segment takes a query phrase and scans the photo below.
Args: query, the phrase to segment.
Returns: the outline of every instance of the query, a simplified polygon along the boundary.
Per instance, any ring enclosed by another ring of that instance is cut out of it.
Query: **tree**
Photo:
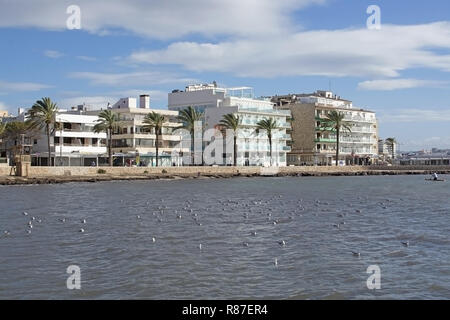
[[[184,109],[179,112],[178,120],[182,122],[183,124],[183,128],[189,131],[191,136],[192,159],[192,166],[194,163],[194,143],[195,123],[203,118],[203,113],[196,110],[191,106],[187,107],[189,108]]]
[[[323,123],[322,124],[323,127],[330,128],[336,133],[336,166],[340,165],[339,164],[339,152],[340,132],[342,131],[346,131],[351,132],[350,125],[345,121],[344,120],[345,115],[342,113],[335,110],[331,110],[326,116]]]
[[[164,125],[165,120],[166,121],[164,116],[160,114],[153,111],[153,112],[146,115],[143,121],[144,125],[143,128],[149,130],[150,132],[153,128],[155,130],[156,140],[155,138],[156,154],[156,165],[158,168],[159,164],[159,145],[160,137],[162,140],[162,129]]]
[[[397,143],[396,139],[394,137],[390,137],[385,140],[386,144],[390,146],[392,158],[392,164],[394,163],[395,155],[395,146]]]
[[[57,106],[48,96],[37,101],[28,112],[28,114],[32,123],[41,129],[44,128],[47,136],[48,154],[48,166],[51,166],[51,146],[50,141],[51,133],[54,128],[55,121],[58,110]]]
[[[272,141],[273,131],[279,128],[278,127],[276,120],[269,118],[270,119],[266,119],[260,120],[257,124],[257,132],[258,134],[260,130],[265,130],[267,134],[269,142],[270,162],[271,167],[272,165]]]
[[[2,122],[0,122],[0,142],[1,140],[2,139],[5,132],[6,126],[6,124]]]
[[[234,148],[233,165],[237,167],[237,132],[240,127],[241,123],[241,120],[240,116],[231,113],[223,116],[223,118],[220,122],[220,124],[224,126],[226,129],[230,129],[232,130],[234,135],[233,138],[234,139],[233,144]]]
[[[18,154],[22,155],[23,151],[21,147],[24,138],[30,139],[38,134],[38,131],[36,125],[30,121],[24,121],[26,122],[18,121],[14,121],[8,123],[4,125],[2,137],[5,148],[10,149],[10,153],[14,156]],[[8,148],[8,145],[11,145],[11,148]]]
[[[118,115],[111,110],[107,109],[100,112],[98,116],[100,118],[96,121],[98,122],[94,127],[94,132],[97,133],[104,132],[107,134],[108,146],[107,144],[109,161],[110,166],[113,166],[112,145],[112,139],[113,131],[116,127],[119,120]]]

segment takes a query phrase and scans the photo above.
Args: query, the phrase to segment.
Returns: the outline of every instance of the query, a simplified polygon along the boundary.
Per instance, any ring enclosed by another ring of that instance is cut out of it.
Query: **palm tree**
[[[395,156],[395,152],[394,147],[395,149],[395,144],[397,143],[396,139],[394,137],[390,137],[385,140],[386,144],[388,144],[390,146],[391,150],[392,160],[392,165],[394,162]]]
[[[336,166],[340,165],[339,164],[339,152],[340,132],[342,131],[346,131],[351,132],[350,125],[346,122],[344,120],[345,115],[342,113],[335,110],[331,110],[326,116],[323,123],[322,124],[323,127],[330,128],[336,133]]]
[[[50,139],[53,126],[54,127],[56,115],[58,111],[58,107],[48,96],[37,101],[28,112],[31,121],[37,126],[41,129],[45,128],[46,133],[47,137],[48,151],[48,166],[51,166],[51,148]]]
[[[156,152],[156,165],[158,168],[159,164],[159,141],[162,134],[162,129],[164,125],[165,120],[166,121],[164,116],[160,114],[153,111],[153,112],[146,115],[143,121],[144,125],[143,128],[149,130],[149,131],[153,129],[155,130],[156,140],[155,138]]]
[[[257,132],[258,134],[260,130],[265,130],[267,134],[269,142],[270,158],[270,164],[272,167],[272,135],[274,130],[278,129],[278,126],[276,120],[269,118],[270,119],[266,119],[260,120],[257,124]]]
[[[241,119],[239,115],[236,115],[232,113],[223,116],[223,118],[220,122],[220,124],[224,126],[226,129],[230,129],[232,130],[234,135],[233,136],[234,142],[233,140],[234,146],[234,150],[233,165],[237,167],[237,131],[239,128],[241,124]]]
[[[13,155],[22,154],[22,148],[19,149],[19,146],[22,146],[22,140],[24,136],[30,138],[37,134],[37,130],[35,123],[28,121],[23,122],[21,121],[14,121],[8,123],[4,125],[2,137],[5,138],[3,142],[6,148],[8,143],[12,145],[11,152]]]
[[[100,112],[98,116],[100,118],[96,121],[98,122],[94,127],[94,132],[97,133],[104,132],[107,134],[108,146],[108,150],[109,162],[110,166],[113,166],[112,145],[112,139],[113,131],[116,126],[119,119],[118,115],[111,110],[107,109]]]
[[[183,123],[183,128],[189,131],[191,136],[192,160],[192,165],[194,165],[194,134],[195,122],[200,121],[201,121],[202,117],[203,117],[203,113],[196,110],[191,106],[189,106],[189,107],[180,111],[177,119]]]
[[[5,123],[1,122],[0,123],[0,138],[2,137],[5,131],[6,125]]]

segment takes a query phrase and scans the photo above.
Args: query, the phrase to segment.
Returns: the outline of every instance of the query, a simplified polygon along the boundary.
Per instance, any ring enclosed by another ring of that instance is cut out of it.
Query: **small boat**
[[[438,182],[436,181],[442,182],[447,180],[444,179],[437,179],[429,178],[425,178],[426,181],[435,181]]]

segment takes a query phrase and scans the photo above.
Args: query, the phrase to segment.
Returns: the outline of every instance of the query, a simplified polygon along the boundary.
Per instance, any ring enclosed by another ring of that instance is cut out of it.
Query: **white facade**
[[[290,127],[286,120],[291,112],[284,110],[274,110],[274,104],[268,100],[253,98],[253,89],[249,87],[229,88],[219,88],[212,84],[205,85],[195,85],[187,86],[185,91],[174,91],[169,94],[169,110],[181,110],[191,106],[204,113],[205,129],[217,128],[224,115],[231,113],[239,116],[242,120],[241,127],[238,132],[238,152],[237,165],[270,165],[269,146],[267,135],[256,133],[257,123],[261,120],[271,118],[275,120],[279,127],[273,134],[272,164],[279,166],[286,166],[286,153],[290,151],[290,147],[286,146],[286,142],[290,137],[286,134],[286,130]],[[231,164],[233,159],[232,154],[233,150],[226,150],[225,160],[227,164]]]
[[[95,115],[87,115],[80,111],[74,111],[60,110],[56,115],[55,120],[60,126],[50,138],[51,150],[51,157],[55,159],[55,163],[51,164],[62,165],[91,165],[92,161],[97,165],[99,156],[105,156],[107,152],[106,143],[106,133],[95,133],[93,129],[99,118]],[[32,155],[36,160],[35,164],[40,165],[47,165],[48,150],[47,137],[43,130],[39,138],[33,140]]]

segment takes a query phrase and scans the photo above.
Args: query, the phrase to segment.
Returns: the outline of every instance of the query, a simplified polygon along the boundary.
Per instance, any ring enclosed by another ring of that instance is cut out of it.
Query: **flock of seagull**
[[[314,216],[318,216],[320,212],[327,212],[334,211],[337,217],[340,221],[330,226],[341,231],[346,224],[345,218],[349,215],[354,214],[363,214],[363,209],[355,209],[351,203],[347,204],[347,208],[343,210],[331,209],[330,202],[323,202],[318,199],[309,202],[302,199],[293,199],[287,200],[283,199],[283,195],[275,195],[268,199],[261,200],[221,198],[217,200],[215,205],[202,205],[201,198],[195,198],[191,200],[187,200],[182,203],[178,203],[177,207],[166,205],[164,199],[160,199],[161,204],[148,201],[145,203],[147,208],[146,212],[151,214],[155,217],[157,222],[167,221],[170,217],[170,213],[174,214],[174,219],[183,219],[184,216],[190,216],[192,221],[199,226],[203,225],[198,214],[210,214],[212,216],[221,212],[227,211],[237,215],[242,212],[244,221],[248,221],[250,214],[255,214],[259,218],[258,222],[268,223],[275,226],[280,223],[285,223],[310,213]],[[38,224],[42,223],[42,219],[31,216],[28,212],[24,211],[22,216],[29,217],[26,229],[26,234],[31,234],[34,224]],[[383,209],[388,209],[388,204],[391,200],[387,199],[386,201],[377,203]],[[281,248],[287,246],[288,241],[280,239],[276,241]],[[349,250],[349,253],[356,257],[361,257],[361,252],[357,251]],[[253,230],[248,235],[252,237],[258,236],[257,230]],[[249,241],[243,240],[242,244],[245,248],[250,246]],[[400,241],[403,246],[408,247],[410,241]],[[79,224],[83,225],[87,224],[87,219],[81,219]],[[66,217],[57,219],[62,223],[66,223]],[[5,229],[4,236],[10,236],[11,232]],[[139,214],[135,216],[137,220],[142,220],[143,216]],[[78,232],[83,233],[86,231],[83,227],[79,227]],[[283,205],[289,205],[289,211],[284,211]],[[278,259],[274,258],[274,265],[278,267]],[[283,215],[283,218],[274,218],[273,215]],[[200,242],[197,249],[203,250],[203,246]],[[158,240],[153,236],[150,240],[154,243]],[[358,199],[362,201],[368,200],[368,198],[359,197]],[[120,200],[121,204],[125,205],[124,200]]]

